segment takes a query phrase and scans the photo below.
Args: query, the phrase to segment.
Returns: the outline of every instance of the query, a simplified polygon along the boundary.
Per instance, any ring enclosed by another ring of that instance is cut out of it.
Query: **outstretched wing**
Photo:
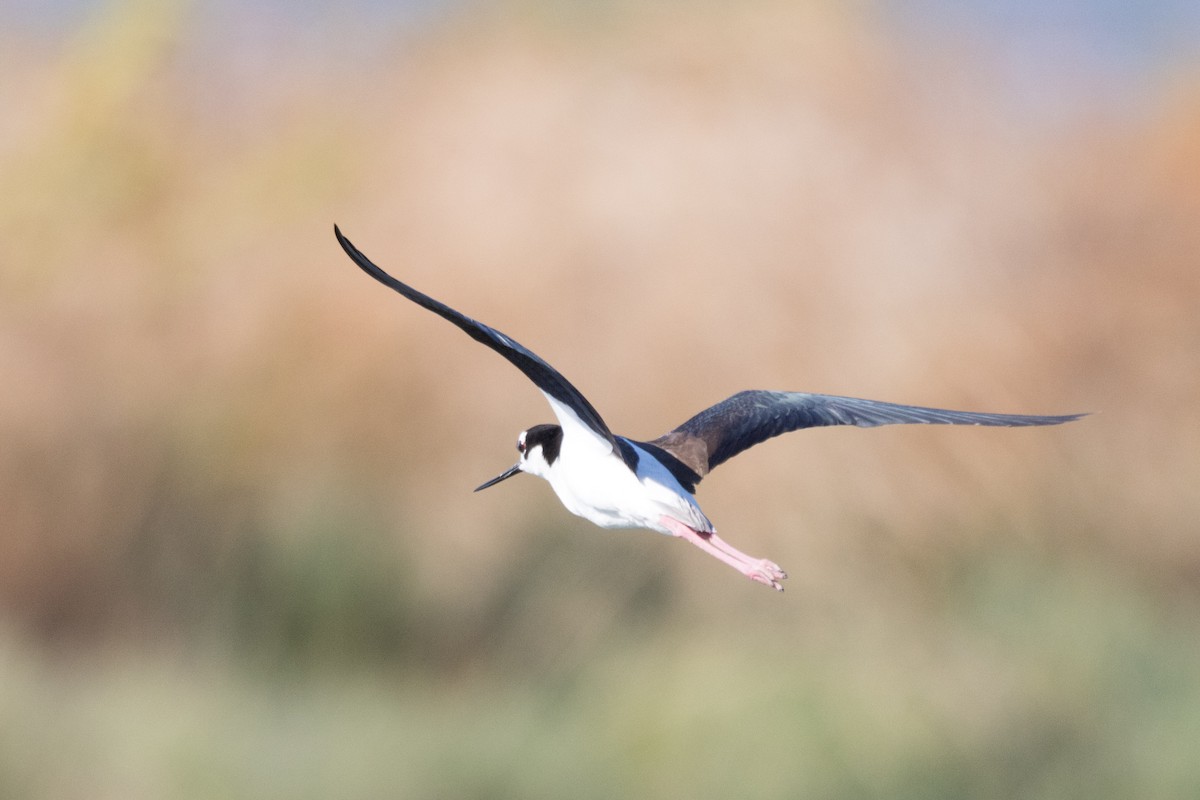
[[[473,339],[489,347],[520,369],[545,395],[564,430],[577,429],[585,430],[610,449],[616,447],[615,438],[599,414],[581,392],[547,362],[525,347],[499,331],[466,316],[444,304],[416,290],[393,277],[372,262],[347,239],[335,224],[335,234],[339,243],[352,260],[367,274],[419,305],[437,314],[460,328]]]
[[[688,467],[700,478],[725,461],[743,451],[772,437],[803,428],[839,425],[870,427],[891,424],[943,424],[1017,427],[1062,424],[1086,415],[1080,414],[1053,416],[1000,414],[958,411],[905,405],[855,398],[797,392],[743,391],[703,411],[651,443],[669,453]]]

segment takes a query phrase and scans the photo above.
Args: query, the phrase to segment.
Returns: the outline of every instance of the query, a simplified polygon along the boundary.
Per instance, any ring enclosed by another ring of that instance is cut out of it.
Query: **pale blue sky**
[[[1031,0],[877,0],[872,4],[901,41],[937,48],[964,46],[977,50],[1015,102],[1032,110],[1099,103],[1136,104],[1140,94],[1166,72],[1180,68],[1200,72],[1200,2],[1189,0],[1079,0],[1052,2]],[[469,0],[343,0],[338,3],[267,0],[251,5],[225,0],[209,0],[191,4],[198,32],[221,31],[213,39],[238,50],[268,49],[284,41],[297,40],[308,46],[340,45],[327,33],[333,19],[352,33],[355,48],[391,47],[406,31],[415,32],[430,21],[480,3]],[[101,0],[0,0],[0,23],[9,31],[53,40],[104,5]],[[556,5],[548,1],[531,7],[547,9]],[[578,0],[561,0],[562,4],[578,8]]]

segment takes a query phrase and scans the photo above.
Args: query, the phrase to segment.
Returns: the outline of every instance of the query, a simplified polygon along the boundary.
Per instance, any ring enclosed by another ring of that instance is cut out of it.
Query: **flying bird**
[[[693,497],[698,483],[714,468],[751,447],[773,437],[804,428],[839,425],[865,427],[911,423],[1016,427],[1054,425],[1076,420],[1085,414],[1049,416],[982,413],[948,410],[813,393],[756,390],[742,391],[703,411],[653,441],[639,441],[614,434],[587,398],[548,362],[500,331],[473,319],[399,281],[369,260],[334,226],[336,238],[350,258],[369,276],[450,322],[515,365],[545,395],[558,424],[538,424],[520,433],[515,446],[520,456],[513,466],[475,489],[482,490],[523,472],[546,479],[566,509],[604,528],[643,528],[684,539],[755,581],[781,591],[787,575],[774,561],[749,556],[723,540]]]

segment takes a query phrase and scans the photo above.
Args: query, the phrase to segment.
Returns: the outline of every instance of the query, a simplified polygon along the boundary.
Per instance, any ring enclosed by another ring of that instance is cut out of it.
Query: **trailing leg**
[[[684,523],[664,515],[660,520],[674,535],[691,543],[755,581],[771,587],[778,591],[784,591],[780,582],[788,576],[777,564],[768,560],[751,557],[733,547],[719,537],[715,532],[709,533],[697,531]]]

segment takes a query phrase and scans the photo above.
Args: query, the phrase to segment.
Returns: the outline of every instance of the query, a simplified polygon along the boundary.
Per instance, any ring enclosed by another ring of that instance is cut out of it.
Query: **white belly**
[[[576,451],[564,449],[557,463],[546,477],[562,503],[571,512],[605,528],[643,527],[663,533],[671,532],[658,521],[665,514],[701,531],[712,531],[713,527],[690,495],[649,453],[633,445],[639,457],[637,473],[631,471],[616,453],[598,454],[594,448],[581,448]]]

